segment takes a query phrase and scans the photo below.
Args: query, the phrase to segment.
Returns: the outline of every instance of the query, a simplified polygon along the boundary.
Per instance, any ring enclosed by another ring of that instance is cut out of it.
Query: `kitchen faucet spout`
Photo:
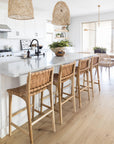
[[[33,42],[36,41],[37,43],[36,48],[37,46],[37,53],[35,50],[35,53],[38,57],[40,53],[39,48],[39,41],[37,39],[33,39],[30,44],[30,47],[32,47]]]

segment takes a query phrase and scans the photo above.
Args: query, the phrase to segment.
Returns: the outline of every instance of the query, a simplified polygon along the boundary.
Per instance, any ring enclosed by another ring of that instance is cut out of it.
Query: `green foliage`
[[[62,40],[59,42],[54,42],[48,46],[51,48],[64,47],[72,46],[70,42],[67,40]]]
[[[69,25],[67,25],[66,28],[69,32]]]
[[[62,34],[58,33],[57,32],[56,36],[60,36]]]

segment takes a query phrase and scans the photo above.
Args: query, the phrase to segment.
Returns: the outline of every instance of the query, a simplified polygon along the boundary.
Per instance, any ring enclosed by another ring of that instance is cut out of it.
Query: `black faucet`
[[[37,46],[37,52],[35,49],[35,55],[40,56],[38,55],[42,52],[39,51],[39,41],[37,39],[33,39],[30,44],[30,47],[32,47],[33,40],[34,41],[38,42],[37,43],[36,48]]]

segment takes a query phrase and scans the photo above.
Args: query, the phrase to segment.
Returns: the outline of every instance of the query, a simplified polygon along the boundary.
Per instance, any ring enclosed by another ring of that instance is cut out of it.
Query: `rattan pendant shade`
[[[32,0],[9,0],[8,3],[8,17],[13,19],[22,20],[26,20],[33,19],[34,18],[34,14],[33,9]]]
[[[57,2],[57,3],[54,8],[52,18],[52,24],[57,25],[69,25],[70,23],[70,11],[66,3],[62,1],[61,1]]]

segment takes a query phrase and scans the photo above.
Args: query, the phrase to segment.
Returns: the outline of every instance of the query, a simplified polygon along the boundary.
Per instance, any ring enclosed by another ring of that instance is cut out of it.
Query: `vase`
[[[53,51],[51,52],[54,52],[57,57],[58,55],[59,50],[60,51],[63,51],[64,52],[63,56],[65,54],[64,50],[66,49],[63,47],[58,47],[56,48],[49,48]],[[62,55],[61,54],[61,56],[62,56]]]
[[[59,47],[55,48],[49,48],[56,54],[59,50],[63,50],[64,52],[65,48],[63,47]]]

